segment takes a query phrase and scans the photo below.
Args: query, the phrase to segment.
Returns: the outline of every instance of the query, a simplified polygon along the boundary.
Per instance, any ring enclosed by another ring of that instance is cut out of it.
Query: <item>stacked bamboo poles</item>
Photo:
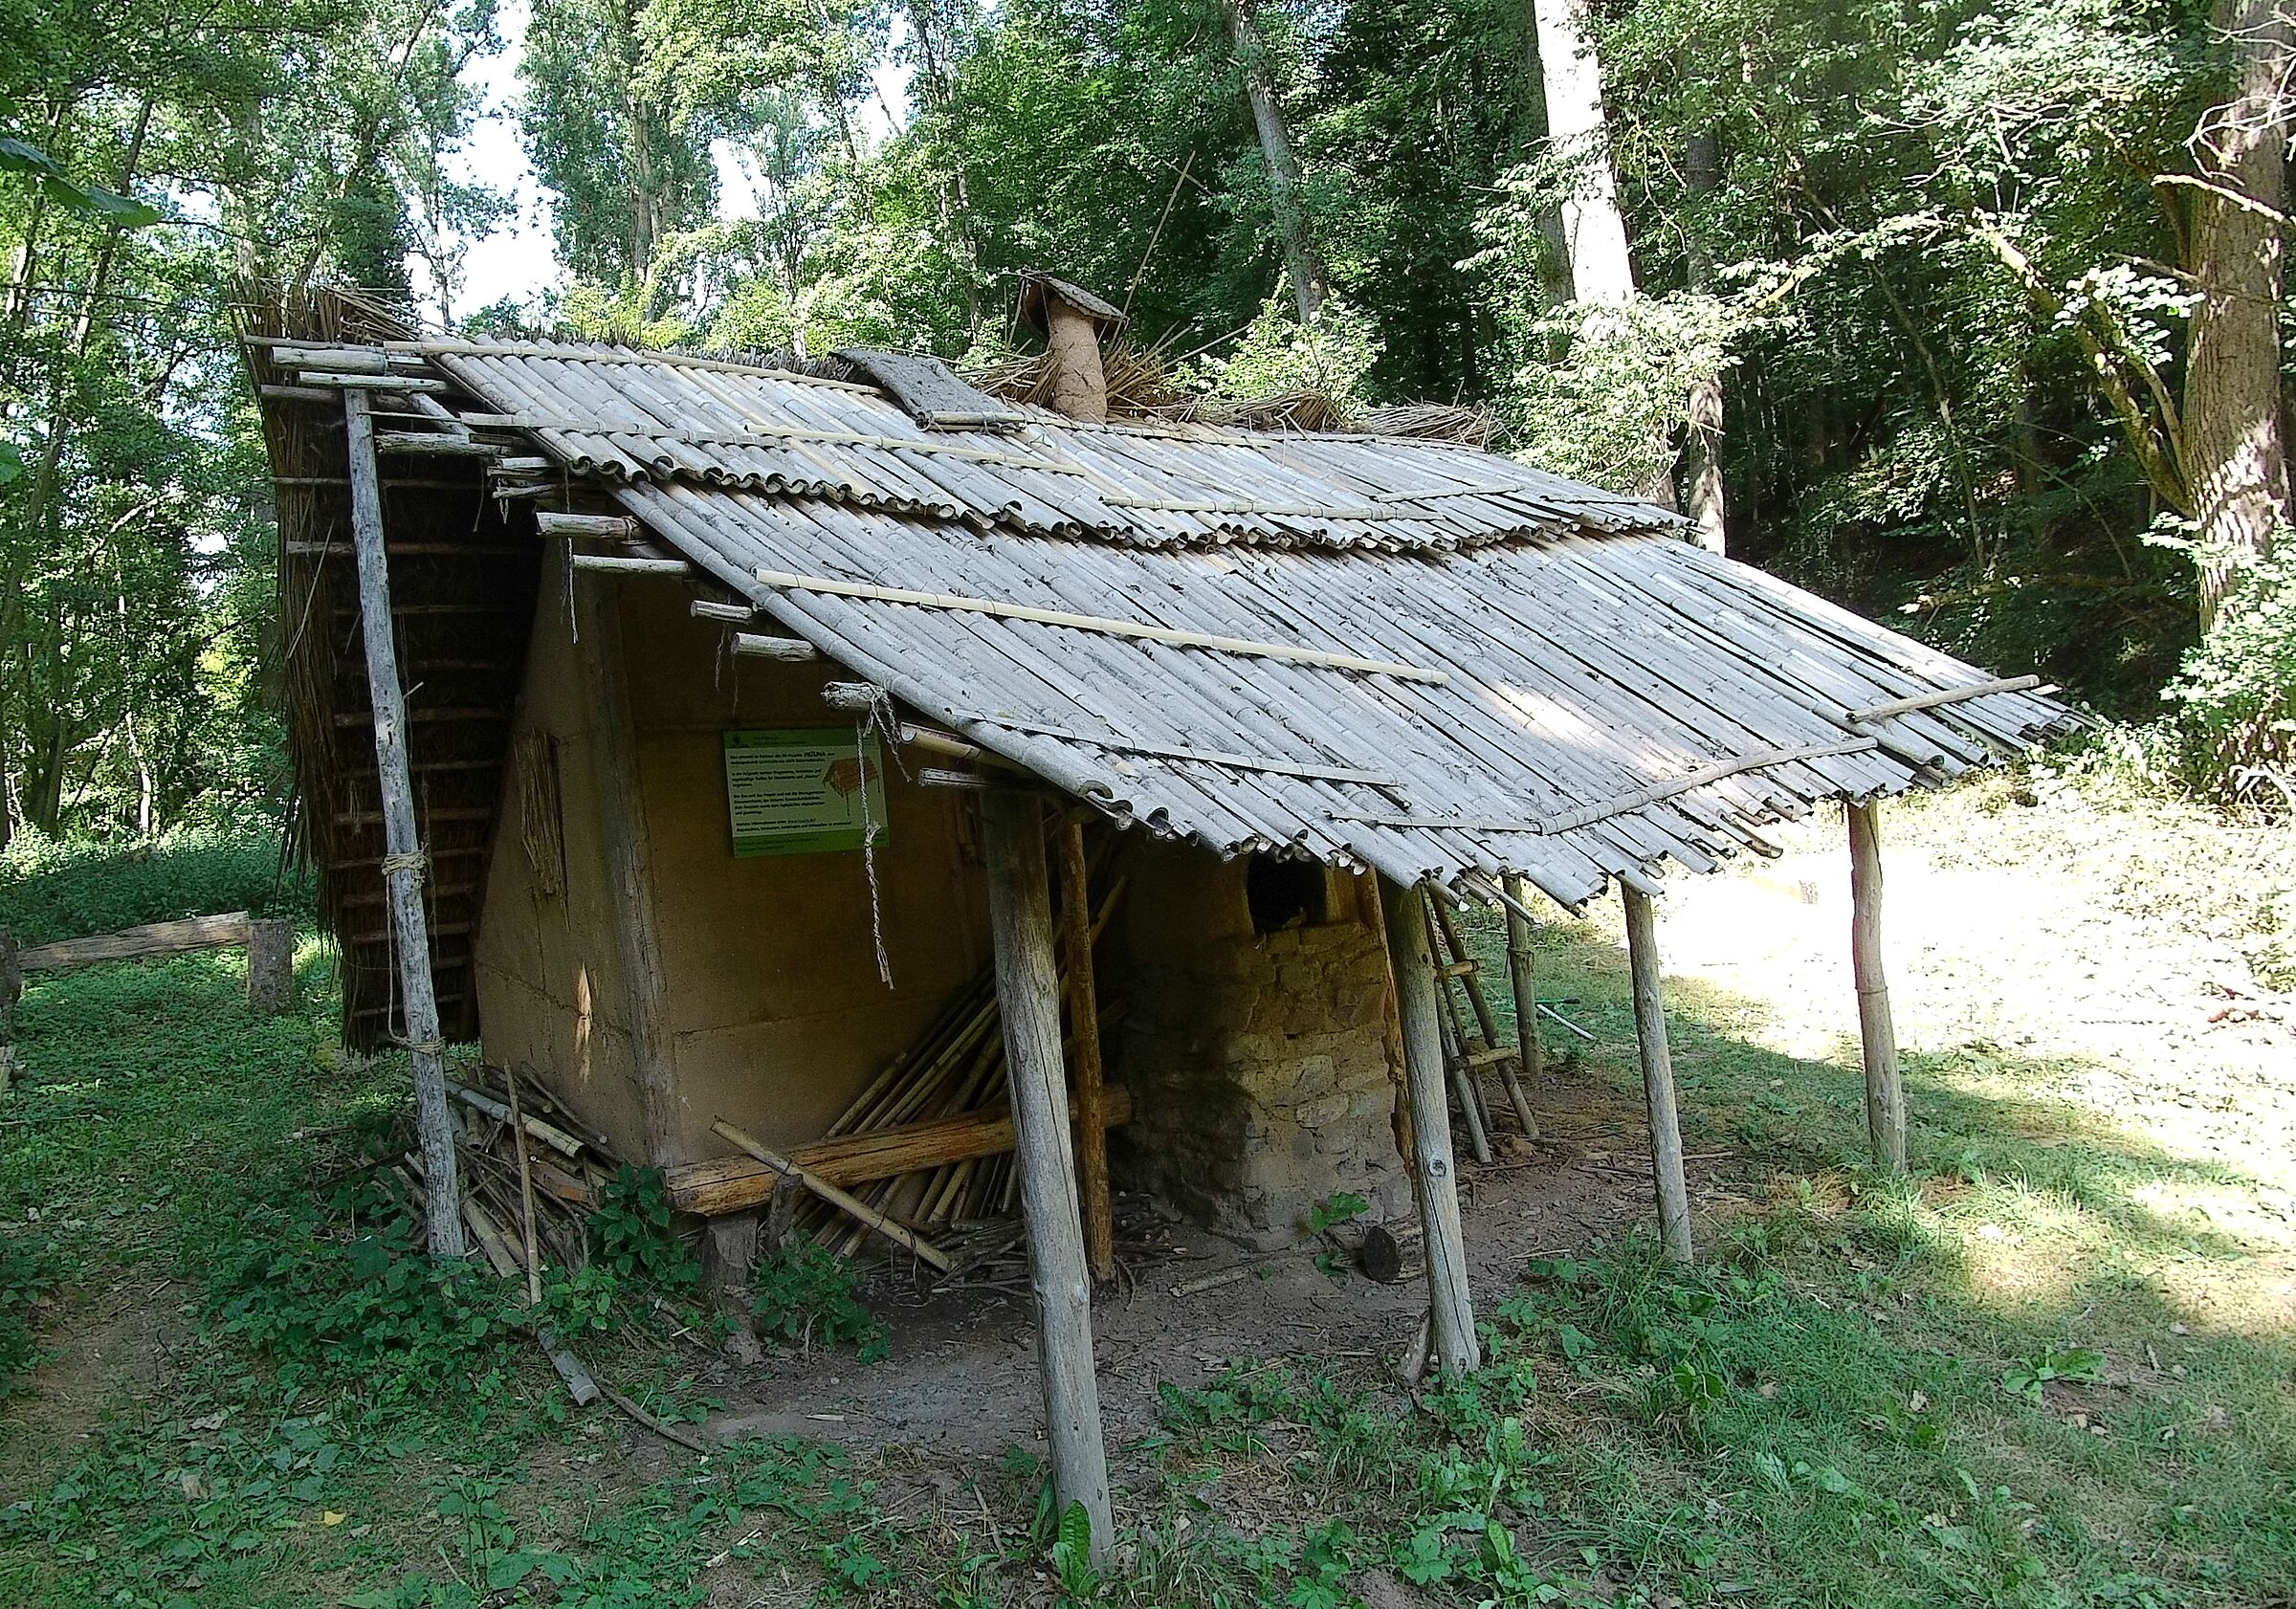
[[[891,1061],[821,1137],[829,1139],[972,1113],[1002,1104],[1005,1098],[1004,1048],[991,969],[983,969],[941,1012],[916,1042]],[[1019,1186],[1010,1152],[901,1175],[853,1191],[871,1209],[916,1228],[1010,1215]],[[809,1198],[791,1217],[792,1226],[823,1241],[843,1257],[862,1250],[869,1232],[826,1203]],[[1122,877],[1114,880],[1095,903],[1091,929],[1093,940],[1104,930],[1126,885]],[[1064,985],[1078,959],[1062,952],[1060,961]],[[1064,1053],[1072,1055],[1075,1025],[1064,1025]]]

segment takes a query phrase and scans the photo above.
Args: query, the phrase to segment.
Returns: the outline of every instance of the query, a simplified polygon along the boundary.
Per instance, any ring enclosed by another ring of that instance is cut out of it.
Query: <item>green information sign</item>
[[[879,739],[872,732],[857,742],[850,728],[726,731],[722,738],[733,851],[739,857],[859,849],[868,827],[875,824],[877,844],[884,844],[886,821]]]

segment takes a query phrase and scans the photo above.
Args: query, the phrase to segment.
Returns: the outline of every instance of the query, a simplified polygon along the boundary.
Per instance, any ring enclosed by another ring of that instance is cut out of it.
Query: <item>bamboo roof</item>
[[[378,344],[373,362],[445,382],[433,424],[547,461],[542,478],[611,499],[651,542],[902,703],[1127,824],[1229,854],[1269,851],[1483,893],[1509,871],[1575,907],[1617,878],[1650,890],[1666,860],[1700,871],[1821,802],[1891,796],[2016,753],[2075,723],[2068,710],[1767,575],[1692,546],[1678,516],[1474,449],[1426,440],[1147,424],[1080,425],[1042,409],[1004,404],[995,428],[930,428],[875,386],[765,364],[552,343],[410,342]]]

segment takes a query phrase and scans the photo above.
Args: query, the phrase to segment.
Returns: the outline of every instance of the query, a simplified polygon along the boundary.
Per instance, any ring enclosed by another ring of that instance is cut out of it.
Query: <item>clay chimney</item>
[[[1104,332],[1119,327],[1125,320],[1121,310],[1070,282],[1040,272],[1024,276],[1020,296],[1021,319],[1045,339],[1052,368],[1051,408],[1072,419],[1102,423],[1108,418],[1108,394],[1100,344]]]

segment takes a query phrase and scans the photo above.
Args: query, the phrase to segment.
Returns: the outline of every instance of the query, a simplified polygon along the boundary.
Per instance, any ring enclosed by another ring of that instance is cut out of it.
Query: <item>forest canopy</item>
[[[1247,398],[1310,387],[1341,408],[1425,400],[1488,408],[1506,452],[1683,508],[1707,541],[2007,674],[2036,671],[2145,732],[2148,763],[2221,796],[2285,801],[2296,618],[2285,556],[2283,230],[2290,25],[2255,0],[1386,0],[1377,6],[1275,0],[542,0],[498,14],[493,2],[18,0],[0,22],[0,829],[139,835],[278,800],[285,785],[270,684],[279,649],[266,471],[229,315],[239,286],[259,280],[367,286],[430,324],[742,350],[882,345],[989,364],[1011,351],[1017,275],[1048,268],[1118,301],[1179,385]],[[485,63],[515,63],[517,137],[543,191],[559,276],[532,298],[473,306],[467,257],[519,204],[468,160]],[[752,193],[740,216],[719,192],[729,164]]]

